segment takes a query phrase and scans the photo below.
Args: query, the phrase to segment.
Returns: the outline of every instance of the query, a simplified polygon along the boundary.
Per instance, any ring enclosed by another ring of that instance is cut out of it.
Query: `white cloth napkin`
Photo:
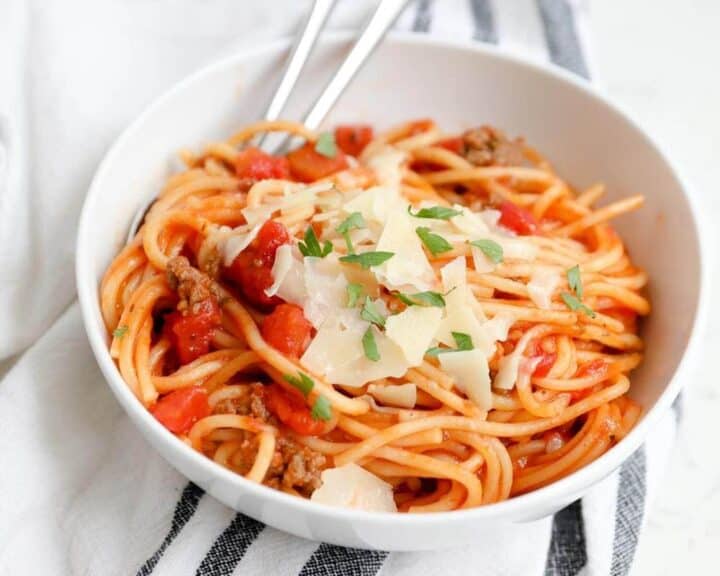
[[[113,138],[149,101],[183,76],[231,49],[291,33],[310,3],[287,0],[261,3],[233,0],[64,0],[4,0],[0,5],[0,291],[0,363],[30,346],[0,383],[0,574],[177,575],[269,574],[274,575],[397,574],[600,575],[629,573],[647,502],[662,471],[674,436],[676,414],[668,414],[650,441],[619,470],[578,501],[553,517],[499,531],[493,539],[469,548],[437,553],[385,553],[346,549],[298,539],[262,525],[219,504],[174,471],[142,440],[106,387],[89,350],[74,299],[73,248],[78,211],[94,169]],[[584,4],[562,0],[417,0],[399,17],[396,28],[494,43],[532,58],[548,59],[586,77],[592,68],[585,42],[588,16]],[[330,20],[331,27],[358,27],[375,2],[340,1]]]

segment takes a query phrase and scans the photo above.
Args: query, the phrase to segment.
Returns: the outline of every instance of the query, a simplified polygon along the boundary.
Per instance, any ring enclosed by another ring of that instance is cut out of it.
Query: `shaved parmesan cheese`
[[[452,207],[462,213],[454,217],[450,220],[455,227],[473,239],[477,239],[490,237],[490,231],[486,222],[479,214],[472,211],[467,207],[456,204]]]
[[[322,182],[308,186],[303,184],[293,183],[287,183],[284,188],[282,196],[272,195],[267,195],[267,202],[257,206],[243,208],[241,212],[249,225],[254,225],[259,222],[269,219],[274,213],[278,211],[285,213],[295,208],[305,205],[314,205],[318,200],[318,194],[324,193],[333,190],[333,186],[331,182]],[[266,186],[269,181],[262,181],[257,183],[253,186]]]
[[[465,258],[460,256],[441,268],[441,274],[446,302],[445,313],[436,333],[436,340],[454,348],[455,342],[451,332],[460,332],[470,335],[473,342],[474,347],[487,351],[492,347],[492,343],[487,341],[487,337],[481,327],[480,321],[485,319],[484,316],[479,317],[478,312],[482,313],[467,285],[466,275]]]
[[[491,209],[487,209],[480,212],[479,214],[485,222],[489,227],[494,227],[498,226],[498,222],[501,215],[501,213],[499,210]]]
[[[411,409],[415,406],[417,398],[417,389],[415,384],[411,383],[407,383],[399,385],[394,385],[380,386],[373,384],[368,385],[368,393],[384,404],[392,406]]]
[[[440,325],[442,313],[441,308],[433,307],[409,306],[403,312],[389,317],[386,322],[386,336],[401,348],[408,363],[412,366],[416,366],[422,363],[425,352],[429,347]]]
[[[246,207],[240,210],[248,225],[252,226],[263,223],[270,218],[277,209],[274,205],[269,205],[266,204],[254,207]]]
[[[562,281],[561,276],[553,270],[548,268],[539,268],[534,270],[527,285],[528,292],[531,300],[540,308],[545,309],[550,309],[552,297],[556,289]]]
[[[444,289],[446,293],[451,293],[457,290],[462,291],[466,286],[467,281],[466,276],[466,266],[465,257],[459,256],[444,266],[440,270]]]
[[[510,390],[514,387],[517,380],[520,364],[522,356],[514,352],[500,359],[497,373],[493,382],[493,386],[499,389]]]
[[[503,249],[503,254],[506,259],[518,259],[530,261],[534,261],[536,259],[539,250],[538,246],[528,241],[517,238],[502,237],[498,235],[494,235],[493,238]]]
[[[375,338],[380,360],[375,362],[365,357],[362,342],[362,337],[370,324],[359,318],[358,309],[345,309],[341,313],[327,319],[320,328],[302,357],[301,362],[308,370],[324,375],[326,379],[332,383],[355,387],[361,386],[371,381],[389,377],[402,377],[410,366],[401,348],[381,332],[376,333]]]
[[[325,469],[321,475],[322,485],[311,494],[312,501],[328,505],[369,511],[386,512],[396,512],[397,508],[393,496],[393,490],[392,486],[356,464],[349,464],[345,466]]]
[[[399,188],[403,176],[402,167],[405,162],[407,157],[407,153],[394,147],[386,146],[374,154],[368,159],[367,164],[374,172],[379,183],[386,187]]]
[[[376,250],[393,252],[394,256],[379,266],[373,269],[380,283],[391,289],[406,291],[423,291],[431,289],[435,282],[435,274],[423,250],[421,241],[415,232],[405,209],[393,210],[389,215],[381,236],[378,242]]]
[[[470,400],[483,410],[490,410],[492,406],[492,397],[488,363],[485,354],[479,349],[451,352],[439,355],[438,359],[443,370],[453,377],[456,387],[467,395]]]
[[[289,244],[283,244],[276,249],[274,263],[271,271],[273,279],[273,283],[269,288],[265,289],[265,294],[269,297],[276,295],[280,286],[292,268],[294,259],[292,255],[292,246]]]
[[[336,255],[333,254],[325,258],[309,257],[304,258],[304,284],[307,297],[303,305],[305,316],[315,328],[319,328],[327,318],[336,313],[338,309],[343,308],[347,300],[346,288],[348,284]]]
[[[405,209],[406,203],[399,194],[399,188],[393,188],[382,186],[374,186],[362,192],[347,202],[343,206],[343,211],[349,214],[356,212],[361,213],[366,222],[385,223],[389,213],[394,210]]]
[[[329,318],[319,329],[301,359],[301,363],[312,372],[324,375],[333,383],[341,383],[336,379],[350,365],[364,355],[362,344],[362,337],[369,324],[360,320],[358,311],[354,309],[347,309],[333,318]]]
[[[482,250],[477,247],[473,245],[471,248],[471,254],[473,259],[473,263],[475,271],[479,273],[487,273],[491,272],[496,268],[496,264],[485,255]]]
[[[489,320],[482,324],[482,328],[490,340],[494,342],[507,340],[509,331],[515,321],[515,317],[508,313],[499,313]]]
[[[242,226],[234,229],[231,235],[225,237],[219,243],[219,247],[223,260],[224,266],[230,266],[240,253],[242,253],[252,242],[256,238],[259,231],[267,219],[263,219],[250,229],[248,226]]]

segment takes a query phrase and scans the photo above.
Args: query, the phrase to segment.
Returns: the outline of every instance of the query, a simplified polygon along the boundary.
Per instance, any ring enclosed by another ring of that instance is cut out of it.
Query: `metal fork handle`
[[[316,130],[352,79],[362,66],[406,5],[409,0],[382,0],[349,53],[304,119],[304,124],[311,129]]]
[[[264,118],[269,121],[277,120],[282,112],[289,97],[327,19],[327,18],[337,0],[315,0],[310,13],[305,22],[302,34],[298,37],[292,48],[290,56],[285,67],[283,75],[274,95],[265,112]]]

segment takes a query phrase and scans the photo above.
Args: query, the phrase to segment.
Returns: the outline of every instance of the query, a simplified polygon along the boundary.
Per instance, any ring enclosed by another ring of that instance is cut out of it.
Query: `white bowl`
[[[605,181],[610,201],[634,193],[645,193],[648,202],[639,212],[621,218],[617,224],[634,258],[650,275],[650,297],[655,310],[642,329],[647,346],[645,362],[632,376],[631,394],[646,410],[640,422],[623,441],[585,468],[542,489],[500,503],[468,510],[422,515],[383,514],[333,508],[306,501],[250,482],[190,449],[161,426],[133,396],[108,353],[108,337],[100,313],[98,287],[104,271],[123,244],[135,211],[149,198],[155,195],[170,172],[176,150],[222,138],[261,115],[276,80],[289,43],[281,42],[239,53],[204,69],[180,83],[153,104],[120,136],[98,169],[86,199],[79,228],[77,251],[77,284],[87,335],[109,386],[143,435],[174,467],[225,504],[256,519],[299,536],[347,546],[393,550],[433,549],[481,541],[483,536],[503,524],[526,521],[550,514],[582,495],[592,485],[616,469],[642,442],[679,392],[684,354],[692,342],[700,312],[703,279],[700,237],[687,189],[668,161],[636,124],[587,84],[559,70],[527,63],[480,44],[464,45],[405,35],[389,36],[349,88],[327,122],[368,121],[381,126],[419,117],[432,117],[444,128],[460,129],[488,122],[514,135],[522,135],[554,162],[560,174],[579,186]],[[286,114],[293,119],[301,116],[330,73],[336,68],[348,43],[347,36],[333,36],[319,46]]]

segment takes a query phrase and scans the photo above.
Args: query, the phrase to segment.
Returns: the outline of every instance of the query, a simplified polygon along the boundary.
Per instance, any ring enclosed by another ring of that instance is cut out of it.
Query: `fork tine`
[[[304,24],[302,33],[298,36],[292,48],[284,70],[283,75],[269,104],[264,115],[265,119],[271,121],[279,118],[306,62],[328,17],[334,6],[336,0],[315,0],[311,10]],[[256,144],[261,145],[266,135],[262,135]]]
[[[349,53],[304,119],[304,124],[311,129],[317,129],[320,124],[352,79],[362,66],[406,5],[409,0],[382,0]]]

